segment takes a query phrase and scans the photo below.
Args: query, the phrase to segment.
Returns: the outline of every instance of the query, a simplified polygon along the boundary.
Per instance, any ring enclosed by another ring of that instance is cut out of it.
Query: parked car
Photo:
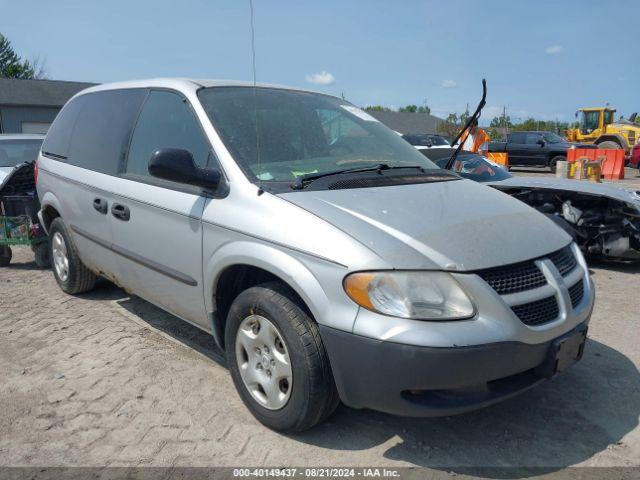
[[[630,160],[630,166],[640,169],[640,143],[638,143],[633,148]]]
[[[37,158],[40,147],[45,135],[25,134],[0,134],[0,186],[5,179],[13,170],[17,165],[27,162],[34,162]]]
[[[37,185],[42,205],[40,216],[50,236],[55,279],[62,290],[72,295],[91,290],[100,275],[209,333],[225,352],[232,378],[245,405],[263,424],[281,431],[302,431],[330,416],[340,399],[349,406],[412,416],[450,415],[489,405],[524,391],[581,359],[595,294],[583,256],[571,237],[539,212],[503,194],[439,168],[376,119],[342,99],[306,91],[225,81],[157,79],[96,86],[79,93],[64,106],[50,129],[39,156]]]
[[[640,260],[640,190],[625,189],[613,185],[554,178],[541,178],[520,176],[514,177],[501,166],[480,155],[469,152],[462,152],[451,169],[465,178],[486,184],[508,194],[545,214],[572,235],[585,254],[615,259],[632,260]],[[454,151],[450,150],[425,154],[443,168]]]
[[[567,157],[567,151],[572,148],[598,148],[593,144],[584,144],[570,143],[560,136],[552,132],[540,131],[524,131],[508,133],[506,141],[493,141],[488,143],[488,151],[492,153],[506,152],[508,156],[509,166],[524,166],[547,167],[554,173],[558,161],[565,161]]]
[[[405,134],[401,137],[412,145],[418,150],[434,148],[450,148],[450,143],[443,137],[439,135],[435,134]]]

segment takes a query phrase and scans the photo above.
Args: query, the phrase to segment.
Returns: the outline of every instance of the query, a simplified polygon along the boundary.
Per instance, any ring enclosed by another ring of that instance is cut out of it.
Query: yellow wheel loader
[[[614,117],[616,110],[608,107],[601,107],[597,108],[584,108],[575,113],[579,120],[578,127],[567,130],[565,133],[566,138],[571,142],[586,143],[592,143],[597,144],[599,148],[610,149],[624,149],[628,157],[634,145],[640,141],[640,126],[635,122],[636,114],[634,113],[628,120],[622,119],[615,121]]]

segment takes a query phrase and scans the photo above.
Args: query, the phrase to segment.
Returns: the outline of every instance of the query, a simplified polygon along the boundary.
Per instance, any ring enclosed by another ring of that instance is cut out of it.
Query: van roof
[[[250,87],[254,86],[253,82],[221,79],[172,78],[171,77],[135,80],[100,84],[81,91],[77,95],[93,92],[117,89],[136,88],[167,88],[179,90],[195,90],[205,87],[235,86]],[[282,89],[308,92],[313,93],[322,93],[304,89],[271,84],[256,83],[257,87],[275,88]]]

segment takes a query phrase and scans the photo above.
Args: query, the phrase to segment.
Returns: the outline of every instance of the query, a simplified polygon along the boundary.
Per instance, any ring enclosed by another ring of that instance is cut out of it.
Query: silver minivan
[[[391,130],[344,99],[301,90],[228,81],[158,79],[96,86],[79,93],[66,104],[47,133],[37,165],[37,187],[42,207],[40,219],[50,235],[54,277],[64,292],[75,295],[90,290],[101,276],[211,334],[225,352],[232,378],[244,403],[263,424],[280,431],[302,431],[329,417],[340,401],[349,406],[412,416],[440,416],[464,412],[509,398],[556,374],[581,358],[595,294],[584,259],[569,235],[540,213],[506,195],[439,168]]]

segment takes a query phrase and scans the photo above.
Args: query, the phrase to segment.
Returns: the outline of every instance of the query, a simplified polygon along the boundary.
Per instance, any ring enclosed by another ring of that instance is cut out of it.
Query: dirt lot
[[[469,467],[530,466],[552,473],[572,465],[640,467],[640,347],[640,265],[592,265],[592,274],[597,287],[597,301],[590,328],[590,339],[583,361],[561,376],[508,402],[463,416],[435,419],[404,419],[367,411],[356,411],[341,407],[327,423],[303,435],[293,437],[276,434],[260,426],[243,406],[209,336],[135,297],[131,297],[106,282],[90,294],[76,298],[67,296],[59,290],[50,272],[37,270],[30,250],[16,249],[13,265],[0,271],[0,466],[109,465],[206,466],[282,466],[286,465],[421,466],[440,472],[469,473]],[[628,186],[640,186],[637,172],[629,171]],[[490,477],[501,475],[474,470],[478,474]]]

